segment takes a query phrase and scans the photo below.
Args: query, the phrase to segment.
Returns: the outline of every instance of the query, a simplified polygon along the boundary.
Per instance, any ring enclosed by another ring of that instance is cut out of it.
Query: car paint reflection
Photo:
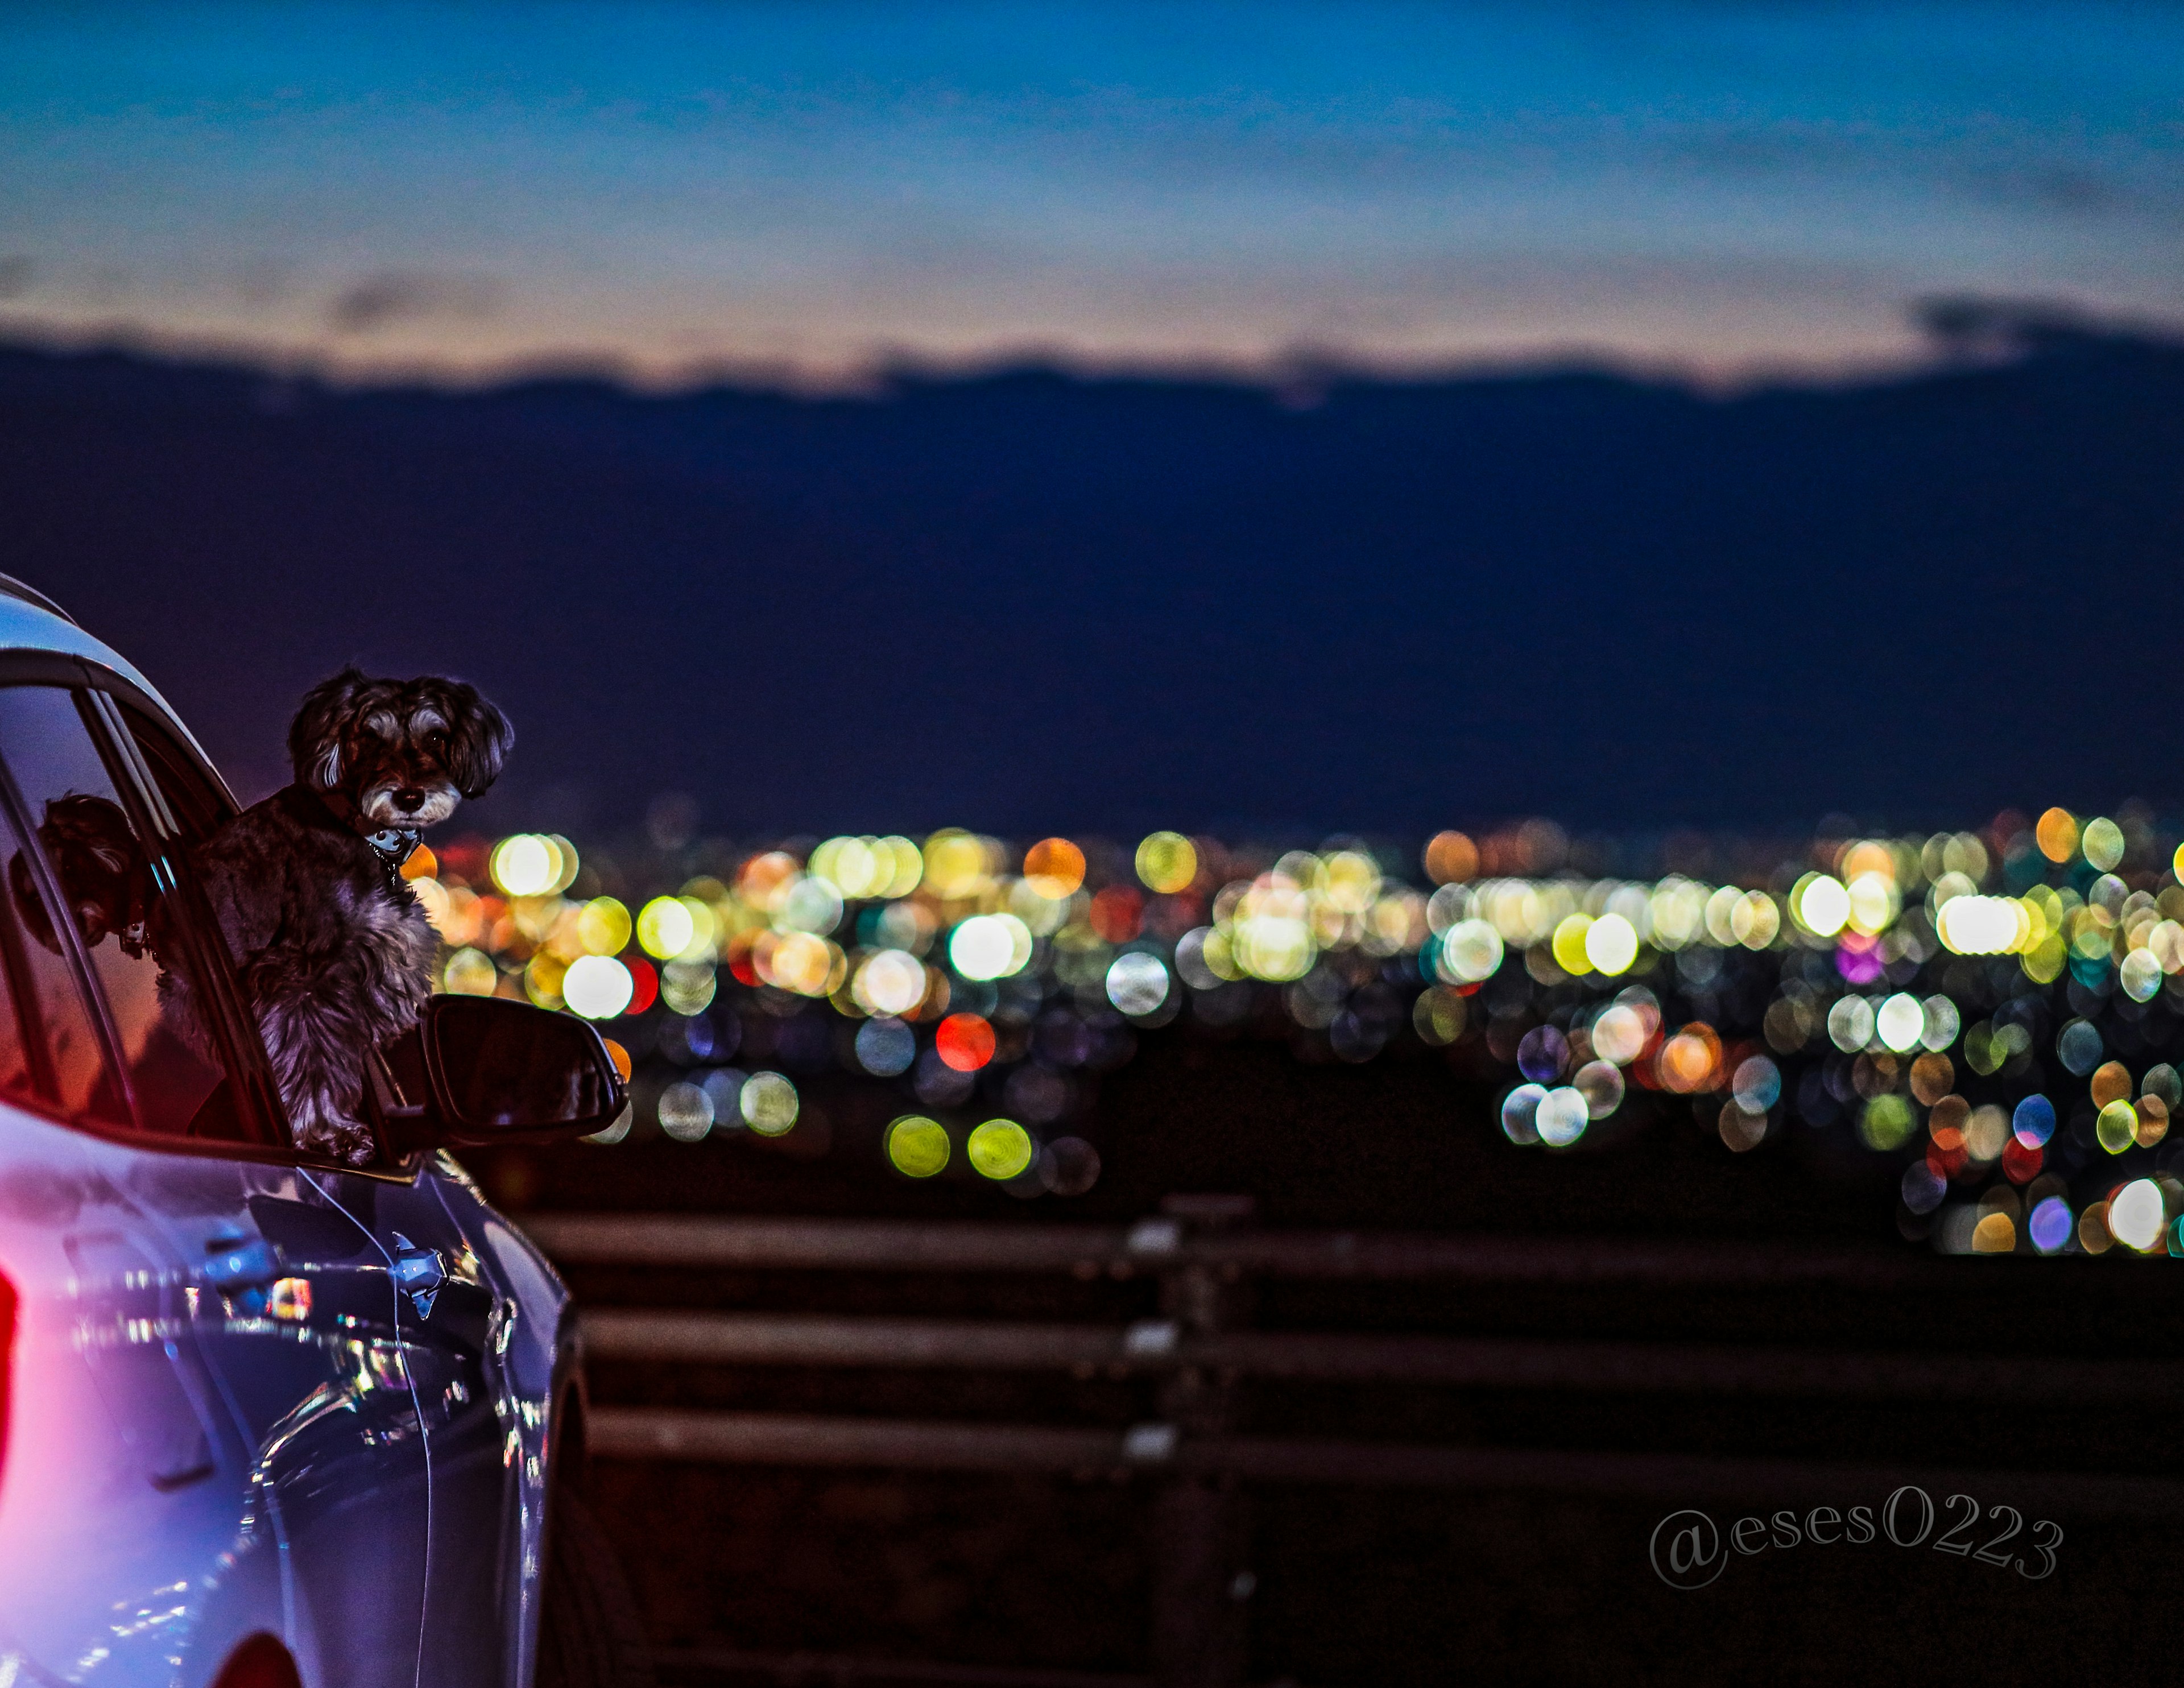
[[[552,1390],[566,1296],[557,1278],[443,1156],[354,1201],[387,1230],[398,1219],[440,1253],[446,1275],[429,1321],[408,1317],[377,1236],[352,1224],[305,1175],[276,1167],[174,1160],[0,1110],[10,1163],[0,1183],[0,1268],[20,1295],[9,1440],[0,1482],[0,1667],[20,1680],[204,1685],[241,1637],[263,1629],[286,1641],[311,1688],[388,1682],[523,1684],[532,1670]],[[277,1277],[223,1289],[206,1270],[207,1245],[237,1237],[267,1242]],[[325,1176],[344,1198],[360,1178]],[[420,1644],[445,1630],[444,1657]],[[425,1599],[428,1547],[435,1598]]]

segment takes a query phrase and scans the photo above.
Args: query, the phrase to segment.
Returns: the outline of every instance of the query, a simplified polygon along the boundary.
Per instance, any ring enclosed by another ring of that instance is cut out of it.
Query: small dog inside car
[[[437,939],[400,871],[425,828],[446,820],[463,799],[479,797],[496,779],[514,742],[505,716],[470,684],[447,678],[376,679],[350,666],[304,697],[287,738],[295,783],[237,816],[197,848],[192,859],[256,1018],[298,1145],[353,1164],[370,1160],[375,1148],[361,1109],[370,1053],[414,1025],[432,988]],[[162,995],[186,994],[187,982],[172,968],[161,978]]]

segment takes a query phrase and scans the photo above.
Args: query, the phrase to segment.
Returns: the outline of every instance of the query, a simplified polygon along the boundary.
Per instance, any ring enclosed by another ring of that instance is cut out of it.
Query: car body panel
[[[390,1271],[370,1234],[340,1211],[341,1178],[298,1169],[190,1156],[146,1156],[138,1181],[162,1198],[158,1211],[177,1238],[177,1254],[202,1262],[226,1245],[232,1256],[262,1247],[270,1263],[230,1293],[201,1292],[198,1332],[250,1453],[254,1503],[267,1513],[281,1548],[292,1613],[292,1649],[324,1688],[360,1688],[413,1675],[425,1585],[427,1462]],[[375,1591],[370,1602],[355,1598],[359,1586]]]
[[[549,1268],[488,1205],[451,1156],[441,1152],[426,1178],[382,1206],[382,1223],[441,1254],[447,1275],[428,1315],[416,1319],[410,1340],[433,1457],[432,1577],[426,1602],[424,1684],[446,1688],[489,1681],[519,1688],[530,1680],[529,1635],[535,1627],[554,1372],[554,1342],[567,1295]],[[479,1544],[498,1540],[497,1553],[481,1552]],[[484,1611],[499,1613],[497,1624],[478,1621]]]
[[[188,1313],[187,1273],[160,1227],[131,1195],[127,1152],[14,1108],[0,1107],[0,1267],[18,1295],[5,1470],[0,1477],[0,1643],[36,1677],[79,1681],[203,1681],[203,1653],[259,1628],[284,1628],[277,1543],[252,1494],[247,1447],[222,1406]],[[208,1458],[191,1460],[192,1438]]]

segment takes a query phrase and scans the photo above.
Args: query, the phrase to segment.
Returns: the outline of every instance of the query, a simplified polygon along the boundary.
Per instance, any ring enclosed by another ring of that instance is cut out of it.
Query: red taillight
[[[12,1358],[18,1300],[14,1285],[4,1275],[0,1275],[0,1474],[4,1474],[6,1450],[12,1391]]]

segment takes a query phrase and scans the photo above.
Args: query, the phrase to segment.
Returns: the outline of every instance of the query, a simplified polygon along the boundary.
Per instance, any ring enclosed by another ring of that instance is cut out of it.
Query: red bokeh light
[[[935,1050],[943,1063],[959,1072],[974,1072],[984,1067],[994,1058],[996,1041],[992,1026],[981,1016],[968,1012],[958,1012],[944,1017],[936,1029]]]
[[[1133,888],[1117,886],[1103,890],[1092,899],[1088,917],[1089,925],[1102,939],[1112,944],[1127,943],[1139,934],[1144,899]]]
[[[730,972],[740,983],[755,988],[762,982],[757,970],[754,952],[758,933],[746,932],[734,934],[725,947],[722,958]]]

